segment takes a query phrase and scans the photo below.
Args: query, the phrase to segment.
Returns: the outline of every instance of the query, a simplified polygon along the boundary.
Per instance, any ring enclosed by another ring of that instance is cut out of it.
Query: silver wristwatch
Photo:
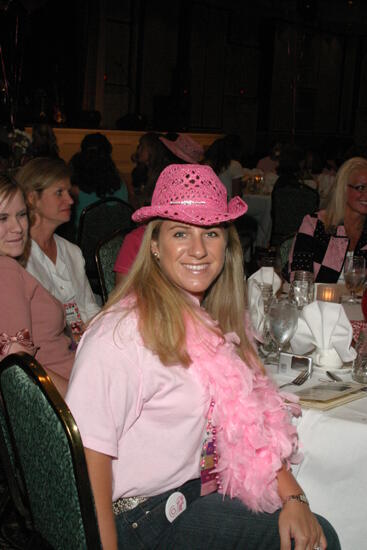
[[[289,501],[292,500],[296,500],[304,504],[310,505],[309,504],[309,502],[305,494],[303,493],[295,495],[290,495],[286,497],[283,501],[284,504]]]

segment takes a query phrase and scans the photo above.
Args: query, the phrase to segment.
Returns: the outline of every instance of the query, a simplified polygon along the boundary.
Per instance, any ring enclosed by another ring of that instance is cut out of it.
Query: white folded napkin
[[[264,305],[260,285],[262,283],[271,284],[273,291],[273,296],[277,293],[281,286],[281,279],[275,272],[273,267],[269,266],[270,267],[262,267],[247,279],[248,297],[248,302],[251,320],[256,337],[261,341],[261,336],[264,330],[264,322],[265,318],[264,313]]]
[[[291,340],[291,347],[294,352],[301,355],[308,353],[314,350],[314,360],[319,366],[327,368],[334,367],[334,368],[341,367],[344,362],[352,361],[356,356],[356,352],[351,345],[353,335],[352,326],[346,315],[343,305],[338,303],[318,301],[314,301],[303,308],[298,319],[298,327],[294,336]]]

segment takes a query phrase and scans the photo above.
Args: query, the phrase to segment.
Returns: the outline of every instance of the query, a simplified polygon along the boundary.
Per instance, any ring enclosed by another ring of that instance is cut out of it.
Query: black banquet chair
[[[102,291],[100,285],[97,266],[95,258],[97,247],[100,243],[115,231],[120,230],[127,232],[135,228],[135,223],[130,219],[134,209],[126,202],[118,198],[111,198],[107,197],[89,205],[82,211],[79,222],[77,240],[77,244],[81,248],[86,264],[86,273],[94,293],[101,295]]]
[[[0,364],[0,388],[2,400],[3,416],[8,434],[9,460],[13,465],[14,470],[21,478],[24,497],[28,505],[33,529],[45,544],[37,547],[49,547],[55,550],[96,550],[101,548],[99,533],[93,500],[81,438],[76,424],[69,409],[41,365],[32,357],[26,353],[10,354]]]
[[[110,235],[98,244],[96,251],[95,258],[97,266],[103,305],[107,302],[109,294],[113,289],[115,285],[115,275],[113,269],[117,256],[127,232],[124,230],[117,230]]]

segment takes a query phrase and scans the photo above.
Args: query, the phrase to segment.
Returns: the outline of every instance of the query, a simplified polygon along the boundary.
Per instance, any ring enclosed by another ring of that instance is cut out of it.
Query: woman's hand
[[[284,504],[283,508],[279,516],[279,531],[281,543],[281,550],[291,550],[291,540],[293,537],[295,544],[295,550],[312,550],[318,548],[325,550],[327,546],[327,542],[321,527],[316,518],[311,511],[308,505],[295,500],[290,500]]]

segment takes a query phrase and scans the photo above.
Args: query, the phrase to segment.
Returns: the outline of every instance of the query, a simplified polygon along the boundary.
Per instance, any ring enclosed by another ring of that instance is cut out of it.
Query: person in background
[[[232,135],[228,135],[214,141],[205,152],[204,157],[204,163],[210,165],[218,176],[227,189],[227,196],[229,200],[234,196],[241,194],[243,174],[243,168],[238,159],[242,156],[242,144],[239,136]]]
[[[282,144],[279,142],[275,142],[272,146],[270,150],[269,155],[260,159],[257,164],[256,168],[261,169],[264,174],[271,173],[277,173],[278,164],[279,162],[279,158],[282,148]]]
[[[278,177],[273,187],[273,191],[282,187],[285,187],[290,185],[294,187],[298,187],[303,184],[303,175],[304,153],[300,148],[292,144],[287,144],[282,147],[279,157],[277,169]]]
[[[137,208],[149,202],[153,192],[156,181],[161,171],[168,165],[175,162],[183,162],[178,158],[161,142],[160,137],[164,135],[156,132],[147,132],[140,137],[137,148],[131,159],[135,165],[131,174],[132,184],[134,191],[133,207]]]
[[[340,550],[336,532],[327,521],[312,514],[302,489],[291,474],[290,464],[297,457],[297,436],[288,403],[265,373],[251,341],[251,336],[244,320],[246,312],[242,250],[233,222],[246,212],[247,206],[238,196],[227,203],[226,189],[209,165],[179,164],[166,167],[158,178],[150,206],[140,208],[133,216],[134,221],[147,224],[144,238],[135,262],[124,284],[116,289],[103,311],[89,326],[79,347],[66,399],[81,433],[92,487],[103,548],[110,550],[145,548],[187,550],[239,548],[275,550],[290,549],[292,538],[297,550]]]
[[[25,191],[31,222],[30,232],[32,240],[26,268],[50,293],[62,303],[65,309],[67,324],[73,337],[73,343],[77,344],[83,332],[85,323],[98,313],[100,308],[97,304],[85,272],[85,262],[79,247],[55,233],[57,228],[70,220],[73,201],[70,194],[71,187],[70,176],[70,169],[63,160],[39,157],[31,160],[18,171],[16,178]]]
[[[305,159],[303,170],[303,177],[304,183],[317,190],[320,198],[320,209],[324,209],[329,201],[335,182],[335,174],[330,173],[329,169],[325,169],[326,165],[325,159],[321,150],[311,149],[306,150]]]
[[[23,190],[17,181],[7,173],[3,172],[0,175],[0,305],[2,313],[0,323],[0,360],[10,353],[23,351],[36,356],[63,397],[65,395],[68,381],[74,360],[74,352],[70,348],[71,340],[64,332],[65,324],[64,306],[51,294],[30,274],[24,268],[29,243],[28,234],[28,216]]]
[[[199,163],[203,157],[203,148],[192,138],[184,134],[167,134],[163,135],[151,133],[148,133],[140,139],[135,158],[137,162],[137,166],[143,165],[147,166],[145,183],[141,183],[140,190],[137,195],[138,199],[136,206],[144,206],[149,204],[154,190],[157,179],[160,174],[165,167],[171,164],[190,163]],[[135,259],[142,241],[145,229],[145,225],[141,225],[133,230],[125,237],[115,262],[114,268],[116,285],[122,282],[129,271]]]
[[[159,137],[160,140],[169,151],[182,162],[191,163],[199,163],[203,159],[204,153],[203,147],[194,139],[188,135],[183,133],[167,133],[166,135]]]
[[[32,127],[32,139],[26,154],[30,158],[28,159],[39,157],[59,158],[59,149],[56,136],[51,125],[45,122],[41,122],[39,123],[35,123]]]
[[[122,180],[117,168],[112,158],[112,146],[109,140],[101,133],[97,132],[85,135],[81,143],[81,151],[75,154],[70,161],[71,173],[72,190],[76,203],[74,216],[75,218],[74,223],[77,230],[81,213],[87,206],[101,199],[108,197],[118,198],[127,201],[128,199],[128,192],[125,184]]]
[[[367,159],[360,157],[354,157],[345,162],[338,170],[332,195],[325,209],[319,211],[314,214],[305,216],[295,238],[290,254],[288,263],[284,269],[284,274],[289,281],[296,270],[304,270],[314,272],[315,282],[328,283],[337,283],[342,275],[343,266],[347,254],[353,254],[367,258]]]

